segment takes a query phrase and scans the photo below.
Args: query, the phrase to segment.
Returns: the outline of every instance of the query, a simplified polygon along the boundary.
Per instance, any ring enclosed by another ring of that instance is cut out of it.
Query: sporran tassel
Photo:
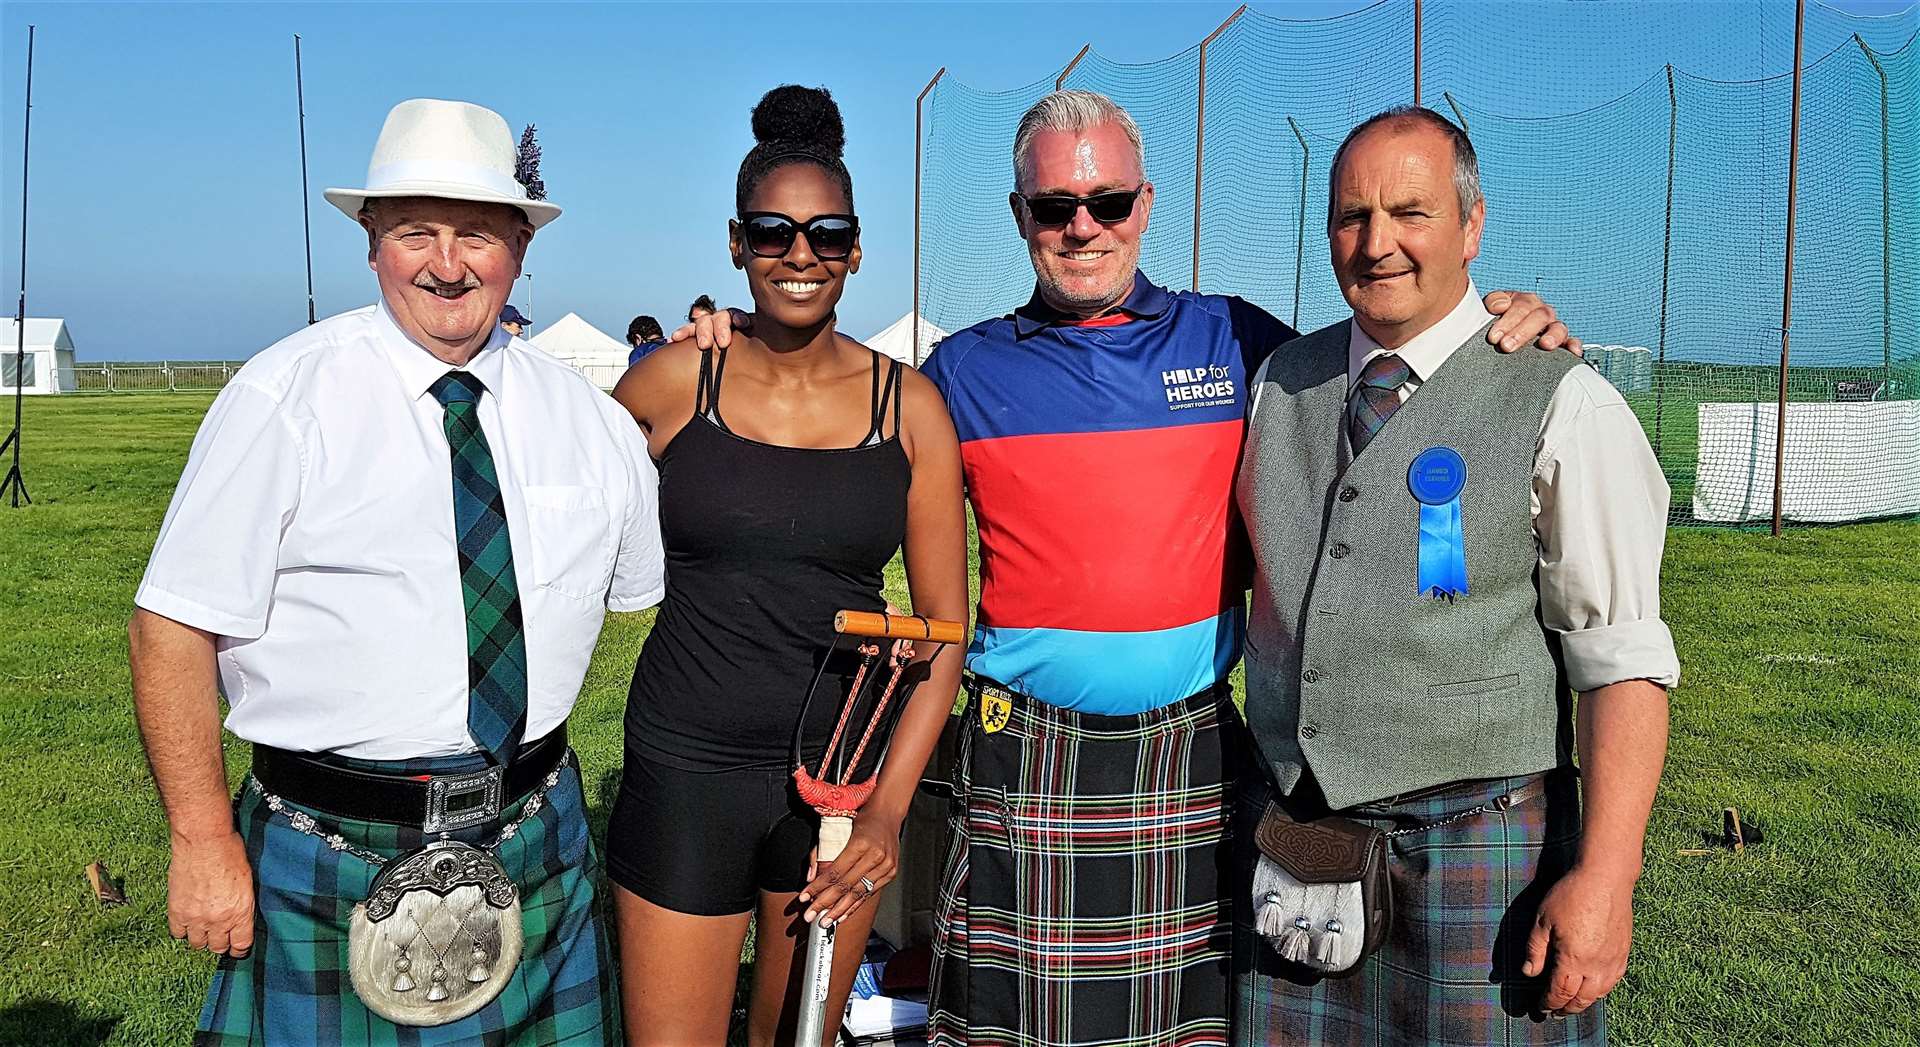
[[[485,982],[491,978],[492,973],[488,963],[489,958],[484,948],[476,941],[470,955],[470,963],[465,977],[468,982],[477,984]]]
[[[1288,926],[1288,915],[1276,893],[1269,893],[1264,898],[1256,916],[1256,930],[1260,935],[1269,939],[1275,939],[1284,934]]]
[[[450,995],[445,984],[447,971],[442,967],[436,966],[433,970],[430,978],[431,984],[426,999],[432,1002],[444,1001]]]
[[[1310,938],[1309,933],[1296,927],[1288,930],[1280,942],[1279,952],[1283,959],[1296,964],[1304,964],[1309,954],[1309,944]]]

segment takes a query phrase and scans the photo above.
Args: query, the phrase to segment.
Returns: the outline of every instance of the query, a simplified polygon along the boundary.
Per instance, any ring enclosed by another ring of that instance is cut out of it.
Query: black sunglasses
[[[1085,206],[1090,216],[1097,222],[1110,225],[1127,220],[1133,212],[1138,198],[1144,189],[1143,185],[1132,190],[1117,190],[1079,197],[1061,194],[1038,195],[1030,197],[1017,193],[1011,194],[1023,203],[1034,222],[1043,226],[1060,226],[1072,223],[1080,207]]]
[[[797,235],[803,232],[813,254],[822,261],[841,261],[849,257],[857,241],[859,229],[857,216],[850,214],[820,214],[803,223],[779,212],[749,211],[741,214],[736,224],[747,247],[753,255],[765,258],[781,258],[791,250]]]

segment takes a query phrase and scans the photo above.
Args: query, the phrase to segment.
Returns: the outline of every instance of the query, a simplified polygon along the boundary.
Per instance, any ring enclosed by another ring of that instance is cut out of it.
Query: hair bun
[[[839,108],[825,88],[812,88],[789,84],[777,87],[767,93],[754,108],[751,123],[756,141],[763,144],[779,143],[814,149],[836,158],[841,155],[845,142],[845,130]]]

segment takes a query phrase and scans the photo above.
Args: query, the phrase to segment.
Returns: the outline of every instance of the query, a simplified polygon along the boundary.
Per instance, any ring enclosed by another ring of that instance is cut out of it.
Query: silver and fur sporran
[[[368,898],[355,907],[349,929],[349,970],[353,989],[370,1010],[398,1025],[441,1026],[472,1014],[499,996],[512,976],[523,950],[522,912],[517,888],[493,854],[462,843],[440,840],[388,862],[374,881]]]

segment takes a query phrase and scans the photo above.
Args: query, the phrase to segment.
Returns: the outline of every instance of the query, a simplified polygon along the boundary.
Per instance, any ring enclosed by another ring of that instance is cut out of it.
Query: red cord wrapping
[[[877,785],[877,772],[861,782],[853,783],[848,780],[856,770],[876,727],[881,721],[902,673],[912,656],[911,644],[894,653],[891,675],[839,783],[817,779],[802,764],[793,773],[799,796],[822,816],[853,817],[871,795]],[[832,737],[821,759],[822,775],[826,769],[844,734],[867,670],[867,664],[863,663],[855,678]]]

